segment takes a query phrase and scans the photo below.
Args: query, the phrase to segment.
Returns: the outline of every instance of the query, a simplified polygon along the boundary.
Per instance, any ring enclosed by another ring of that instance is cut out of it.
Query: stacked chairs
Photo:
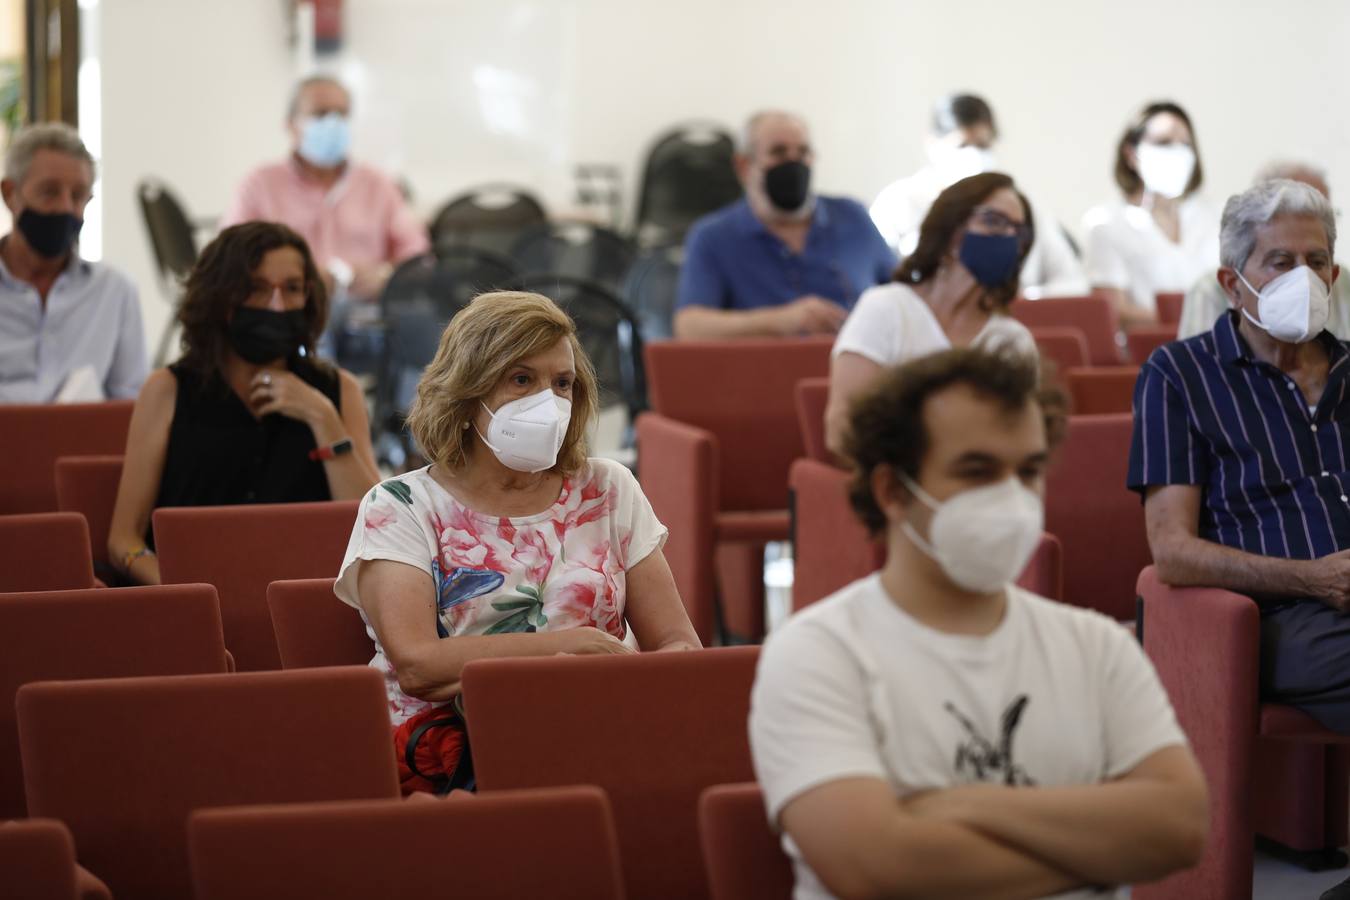
[[[334,577],[275,581],[267,587],[267,602],[281,666],[286,669],[368,664],[374,655],[374,646],[360,613],[337,598],[334,593]]]
[[[185,585],[0,594],[0,716],[0,819],[23,815],[25,809],[13,698],[23,684],[44,680],[225,673],[231,665],[223,643],[219,608],[214,587],[199,584]]]
[[[61,456],[89,454],[122,454],[125,449],[133,402],[113,401],[105,403],[60,405],[0,405],[0,432],[4,437],[5,463],[0,475],[0,515],[54,511],[58,508],[54,478],[54,465]]]
[[[163,583],[207,583],[215,586],[219,594],[225,641],[240,671],[278,669],[281,664],[267,601],[268,586],[275,580],[330,577],[338,571],[353,528],[359,501],[269,504],[210,507],[159,508],[152,515]]]
[[[429,803],[371,800],[201,810],[192,814],[187,828],[197,900],[290,900],[297,897],[321,897],[327,900],[369,900],[376,897],[457,897],[496,900],[551,898],[558,900],[621,900],[623,893],[613,821],[605,794],[597,788],[580,786],[536,791],[502,791],[477,797]]]
[[[697,822],[699,794],[708,786],[753,780],[746,724],[758,647],[739,647],[675,653],[651,653],[627,656],[497,659],[470,661],[463,673],[464,702],[481,800],[498,791],[591,783],[605,790],[612,804],[628,897],[650,900],[704,900],[708,895],[700,857]]]
[[[827,375],[830,341],[817,339],[662,342],[646,348],[652,410],[637,421],[640,479],[658,517],[671,528],[665,552],[694,627],[706,645],[716,632],[752,639],[763,633],[763,546],[789,538],[787,475],[791,462],[804,454],[793,394],[798,380]]]
[[[17,711],[29,814],[63,820],[73,833],[81,862],[108,885],[114,896],[169,900],[192,896],[185,826],[189,814],[199,808],[247,804],[396,798],[400,797],[383,680],[373,669],[362,668],[31,683],[18,690]]]
[[[108,538],[123,466],[123,456],[75,456],[58,458],[55,465],[55,482],[58,511],[82,514],[87,524],[95,575],[109,584],[117,575],[108,556]]]
[[[673,338],[673,324],[683,252],[682,247],[677,244],[654,247],[644,251],[636,258],[625,277],[621,292],[622,297],[636,319],[644,342]]]
[[[740,198],[743,192],[733,164],[735,144],[731,134],[717,123],[687,122],[675,126],[657,138],[648,153],[640,175],[635,229],[641,246],[675,243],[682,240],[687,230],[698,218]]]
[[[611,229],[581,221],[555,221],[536,225],[521,234],[512,247],[510,255],[514,265],[524,275],[557,275],[597,282],[613,293],[619,290],[637,255],[635,246],[626,238]]]
[[[486,184],[468,190],[446,202],[433,218],[429,229],[434,250],[439,254],[452,247],[469,246],[501,255],[508,254],[515,240],[528,228],[547,221],[545,209],[536,196],[527,189],[507,184]]]

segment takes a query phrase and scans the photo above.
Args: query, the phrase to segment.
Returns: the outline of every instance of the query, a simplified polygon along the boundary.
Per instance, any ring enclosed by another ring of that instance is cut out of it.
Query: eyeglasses
[[[1031,239],[1031,229],[1028,224],[1015,222],[1001,212],[991,207],[981,206],[975,208],[972,212],[970,221],[979,225],[983,233],[999,235],[1007,235],[1016,236],[1020,244],[1026,245]]]

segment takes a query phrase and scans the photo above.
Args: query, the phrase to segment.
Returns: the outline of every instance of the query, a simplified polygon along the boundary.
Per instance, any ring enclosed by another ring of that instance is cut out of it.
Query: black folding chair
[[[506,184],[489,184],[476,187],[449,200],[433,218],[430,230],[433,247],[439,252],[451,247],[466,245],[507,256],[516,240],[526,229],[547,221],[547,215],[540,201],[529,190]]]
[[[156,264],[161,294],[176,312],[181,299],[182,286],[195,264],[199,250],[196,239],[196,227],[181,202],[165,183],[153,177],[142,178],[137,187],[137,196]],[[156,368],[164,364],[176,326],[175,317],[171,316],[159,341],[154,362]]]
[[[560,274],[534,274],[521,277],[512,285],[515,289],[539,293],[555,301],[576,323],[579,340],[591,361],[599,383],[598,403],[602,409],[620,403],[626,407],[631,423],[646,406],[646,391],[641,338],[637,320],[620,298],[599,282]]]
[[[639,244],[643,246],[679,242],[692,223],[700,217],[740,198],[743,192],[733,164],[735,145],[732,135],[715,123],[690,122],[675,126],[656,140],[648,154],[641,177],[635,227]]]
[[[641,336],[644,342],[673,338],[673,318],[683,251],[681,246],[677,244],[650,248],[641,254],[630,269],[623,285],[622,298],[637,319]]]
[[[400,469],[414,449],[403,425],[424,368],[433,360],[442,334],[451,317],[482,292],[509,288],[517,276],[508,259],[470,246],[445,247],[439,252],[420,255],[403,262],[393,273],[381,294],[380,303],[385,336],[382,361],[375,393],[375,414],[376,442],[381,462]]]
[[[629,240],[611,229],[584,222],[550,222],[531,227],[517,239],[511,250],[511,259],[522,274],[555,274],[598,282],[612,292],[618,291],[636,255],[636,248]]]

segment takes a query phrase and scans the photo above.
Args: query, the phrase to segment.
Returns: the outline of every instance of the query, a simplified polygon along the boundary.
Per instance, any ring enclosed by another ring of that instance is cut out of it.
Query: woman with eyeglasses
[[[1184,292],[1207,273],[1212,281],[1218,258],[1219,212],[1198,193],[1204,179],[1192,120],[1180,106],[1170,102],[1155,102],[1144,107],[1126,128],[1117,143],[1114,176],[1122,197],[1089,210],[1082,221],[1086,235],[1085,266],[1094,295],[1106,297],[1113,305],[1124,328],[1157,323],[1156,295],[1161,292]]]
[[[362,389],[351,374],[314,357],[314,347],[326,319],[327,295],[306,242],[286,225],[251,221],[225,229],[203,251],[188,278],[177,320],[182,327],[182,357],[174,364],[149,375],[134,407],[108,545],[111,562],[130,582],[154,584],[161,580],[150,526],[152,510],[162,507],[359,499],[378,482]]]
[[[1036,358],[1037,348],[1029,331],[1006,313],[1017,293],[1019,274],[1036,235],[1030,206],[1008,175],[992,172],[974,175],[955,182],[938,196],[922,222],[917,246],[898,269],[892,282],[864,291],[838,335],[832,350],[829,402],[826,411],[826,441],[831,452],[842,454],[851,401],[877,379],[882,370],[914,358],[954,347],[974,346]]]

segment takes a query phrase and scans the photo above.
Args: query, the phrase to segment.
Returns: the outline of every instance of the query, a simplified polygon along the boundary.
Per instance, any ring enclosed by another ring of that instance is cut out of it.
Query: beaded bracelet
[[[138,549],[125,553],[122,558],[122,570],[129,573],[133,563],[138,559],[147,555],[154,555],[154,551],[144,544]]]

